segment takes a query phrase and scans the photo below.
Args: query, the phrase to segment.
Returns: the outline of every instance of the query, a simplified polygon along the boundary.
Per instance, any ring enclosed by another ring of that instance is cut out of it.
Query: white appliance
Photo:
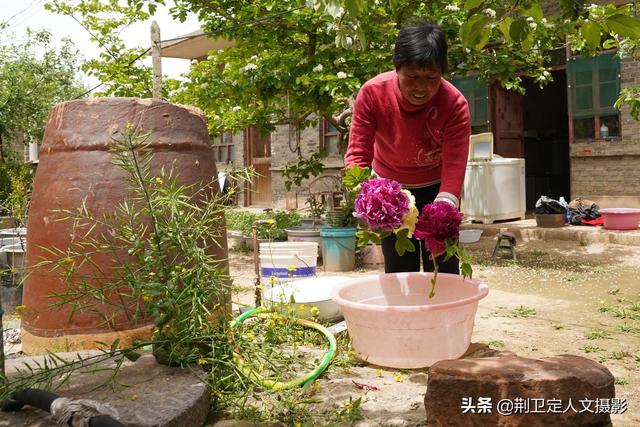
[[[503,158],[495,154],[491,160],[478,160],[468,161],[461,204],[461,210],[468,219],[486,224],[499,220],[512,219],[524,219],[526,209],[525,186],[525,160],[517,158]]]

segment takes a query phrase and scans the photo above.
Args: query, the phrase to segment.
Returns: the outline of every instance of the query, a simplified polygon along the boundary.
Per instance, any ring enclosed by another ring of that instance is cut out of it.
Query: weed
[[[629,381],[624,378],[620,377],[615,377],[615,379],[614,383],[617,385],[627,385]]]
[[[504,342],[499,340],[491,340],[487,341],[484,341],[484,344],[488,345],[490,347],[504,347]]]
[[[585,240],[584,240],[581,238],[579,242],[579,245],[583,247],[588,245],[588,242]]]
[[[575,281],[579,279],[578,278],[576,275],[567,275],[562,277],[562,280],[569,282]]]
[[[619,294],[620,290],[619,288],[615,288],[610,290],[607,292],[609,295],[615,295]]]
[[[629,325],[625,323],[624,325],[620,325],[618,326],[618,330],[622,332],[636,334],[640,334],[640,327],[634,326]]]
[[[606,339],[610,338],[610,334],[607,331],[599,329],[595,329],[586,334],[586,338],[590,340],[602,339]]]
[[[362,402],[362,398],[360,397],[355,400],[350,396],[348,401],[342,401],[342,407],[337,411],[336,416],[337,420],[341,422],[346,421],[354,422],[359,421],[364,419],[360,409],[360,406]]]
[[[560,324],[553,324],[551,325],[555,330],[559,330],[564,329],[564,326]]]
[[[522,317],[524,318],[532,316],[537,314],[537,311],[533,308],[527,307],[523,305],[521,305],[511,311],[511,316],[514,317]]]
[[[619,360],[623,359],[625,357],[629,357],[632,355],[631,354],[625,351],[612,351],[610,355],[612,359]]]
[[[534,250],[533,252],[532,250],[532,255],[538,257],[539,257],[543,256],[547,254],[547,252],[538,250]]]
[[[583,351],[585,353],[592,353],[604,351],[605,350],[601,348],[596,346],[590,345],[585,345],[579,348],[579,349]]]

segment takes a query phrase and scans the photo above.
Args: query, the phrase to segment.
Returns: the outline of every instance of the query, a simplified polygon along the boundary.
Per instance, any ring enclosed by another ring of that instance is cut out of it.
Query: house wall
[[[635,120],[630,116],[628,107],[624,106],[621,111],[621,137],[610,140],[591,141],[571,144],[570,150],[571,164],[571,198],[579,197],[595,201],[601,207],[635,207],[640,208],[640,150],[640,122]],[[640,85],[640,63],[631,59],[622,59],[620,68],[621,82],[621,88]]]
[[[307,158],[320,148],[320,132],[317,125],[310,126],[299,131],[299,137],[296,127],[291,125],[278,125],[271,136],[272,163],[271,172],[273,205],[274,209],[285,209],[287,205],[287,192],[285,186],[285,180],[281,173],[284,166],[298,163],[299,157],[296,149],[299,139],[300,157]],[[316,192],[336,190],[335,181],[330,179],[318,179],[313,177],[302,182],[300,186],[292,186],[291,200],[297,201],[297,208],[303,211],[307,209],[306,200],[311,192]],[[328,158],[324,160],[325,170],[324,175],[339,176],[340,172],[344,165],[342,156]]]

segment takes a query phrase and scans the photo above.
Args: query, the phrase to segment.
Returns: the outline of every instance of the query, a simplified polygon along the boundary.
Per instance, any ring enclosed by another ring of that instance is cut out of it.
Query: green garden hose
[[[317,365],[313,371],[304,376],[285,382],[270,380],[265,378],[245,363],[242,357],[238,352],[234,352],[234,361],[238,367],[247,377],[261,386],[274,390],[282,390],[296,388],[316,379],[328,366],[335,353],[336,347],[336,341],[334,337],[328,329],[321,325],[311,321],[303,319],[292,319],[295,323],[314,329],[322,333],[329,343],[329,347],[322,361]],[[253,316],[268,317],[275,314],[262,307],[258,307],[242,314],[232,321],[230,326],[232,330],[249,317]]]

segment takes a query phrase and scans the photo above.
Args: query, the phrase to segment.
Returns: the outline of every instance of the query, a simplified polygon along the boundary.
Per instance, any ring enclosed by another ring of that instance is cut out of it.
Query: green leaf
[[[505,17],[498,25],[505,38],[506,41],[510,43],[513,42],[510,35],[510,27],[513,21],[513,18],[509,17]]]
[[[527,21],[523,19],[520,19],[513,21],[510,27],[509,33],[511,38],[514,42],[519,43],[526,39],[529,32],[529,27]]]
[[[537,2],[533,2],[535,3],[532,3],[531,7],[527,9],[522,8],[520,12],[524,16],[528,16],[534,18],[535,20],[539,20],[543,18],[543,11],[539,3]]]
[[[607,38],[603,43],[603,49],[609,49],[616,48],[618,45],[617,41],[615,39]]]
[[[472,270],[471,264],[464,262],[462,262],[460,268],[461,272],[464,277],[472,278],[473,271]]]
[[[123,356],[127,358],[129,360],[133,362],[137,361],[141,356],[141,354],[130,349],[124,349],[122,352]]]
[[[585,40],[588,46],[593,49],[597,49],[600,45],[600,37],[601,33],[600,31],[600,27],[597,23],[591,22],[585,22],[580,29],[582,36]]]
[[[490,22],[490,18],[485,15],[476,15],[466,22],[460,27],[460,39],[465,47],[477,49],[477,47],[485,37],[487,35],[483,31],[486,25]]]
[[[397,253],[401,256],[403,256],[406,251],[411,252],[415,252],[416,249],[412,242],[405,236],[404,238],[398,238],[396,241],[394,246]]]
[[[360,14],[362,10],[362,6],[363,6],[360,0],[345,0],[344,3],[345,7],[348,12],[353,18],[357,18]]]
[[[112,343],[110,348],[112,352],[117,350],[118,346],[120,343],[120,338],[116,338]]]
[[[485,1],[483,0],[466,0],[464,4],[464,9],[468,11],[478,7]]]
[[[611,16],[606,19],[606,23],[610,30],[614,33],[624,37],[629,37],[640,38],[640,19],[634,17],[618,14],[616,14]]]

